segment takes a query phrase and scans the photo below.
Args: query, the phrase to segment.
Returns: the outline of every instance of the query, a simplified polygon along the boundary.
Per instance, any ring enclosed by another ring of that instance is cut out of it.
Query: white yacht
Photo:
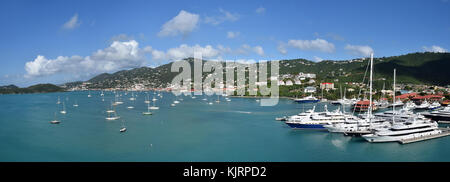
[[[391,127],[387,129],[377,130],[371,134],[363,135],[363,138],[370,142],[398,142],[403,140],[417,138],[431,135],[435,135],[441,133],[442,131],[438,129],[438,125],[436,122],[427,120],[413,118],[405,122],[394,123]]]
[[[428,109],[429,105],[430,106],[429,102],[425,100],[426,101],[424,101],[419,105],[415,107],[416,110],[423,109]]]
[[[327,108],[327,105],[324,106],[324,111],[322,112],[315,112],[315,107],[314,105],[313,109],[307,111],[293,116],[290,116],[285,123],[289,126],[293,128],[306,129],[326,129],[324,125],[332,125],[338,123],[342,123],[344,122],[348,119],[346,118],[350,118],[355,117],[351,115],[347,115],[340,111],[340,108],[336,109],[335,111],[329,112]]]
[[[414,102],[410,101],[406,102],[406,103],[403,107],[409,110],[414,110],[416,108],[416,104]]]
[[[437,109],[441,107],[441,104],[438,102],[434,102],[431,104],[430,105],[428,108],[428,109],[433,110]]]
[[[430,118],[435,121],[450,121],[450,106],[443,107],[445,108],[439,110],[435,110],[431,112],[428,112],[422,113],[425,117]]]

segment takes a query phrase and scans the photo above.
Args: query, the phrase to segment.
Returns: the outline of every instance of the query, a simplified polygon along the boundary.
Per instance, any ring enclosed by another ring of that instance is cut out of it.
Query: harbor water
[[[293,130],[282,122],[273,120],[277,117],[293,115],[311,108],[315,104],[318,111],[322,111],[325,103],[309,104],[298,104],[288,99],[281,99],[276,106],[264,107],[260,105],[256,98],[238,98],[232,97],[229,103],[220,95],[220,103],[215,102],[218,96],[196,96],[195,100],[188,96],[176,97],[168,92],[161,92],[164,98],[160,98],[151,92],[149,94],[150,101],[154,96],[158,99],[155,104],[161,109],[151,111],[154,115],[142,115],[147,109],[145,92],[135,92],[136,101],[129,100],[131,93],[119,92],[124,103],[115,107],[120,119],[111,121],[106,120],[108,110],[115,98],[113,92],[104,92],[104,102],[99,91],[90,91],[91,97],[87,97],[88,91],[54,93],[38,94],[0,95],[0,161],[245,161],[406,161],[450,161],[450,136],[404,145],[397,143],[368,143],[363,138],[345,136],[341,134],[312,130]],[[170,106],[173,100],[183,98],[174,108]],[[67,114],[63,115],[58,112],[62,109],[62,102],[64,102]],[[123,120],[128,131],[119,133]],[[55,112],[60,124],[49,124],[50,121],[55,119]],[[335,110],[338,106],[328,105],[328,110]],[[79,107],[72,107],[76,101]],[[61,104],[56,104],[59,96]],[[135,106],[129,110],[127,106]],[[206,97],[208,101],[201,100]]]

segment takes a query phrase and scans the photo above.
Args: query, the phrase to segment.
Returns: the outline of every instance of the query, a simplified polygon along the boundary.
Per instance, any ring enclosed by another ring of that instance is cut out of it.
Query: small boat
[[[63,110],[60,111],[61,114],[66,114],[67,112],[66,113],[64,102],[62,103],[63,105]]]
[[[172,102],[171,106],[174,107],[177,105],[173,103]]]
[[[90,91],[89,89],[88,97],[91,97]]]
[[[56,115],[56,111],[54,115],[54,120],[50,121],[51,124],[59,124],[60,122],[61,121],[57,120]]]
[[[60,101],[60,97],[58,95],[58,99],[56,104],[60,104],[61,102]]]
[[[149,104],[147,103],[151,103],[150,102],[148,95],[148,92],[145,100],[144,103]]]
[[[124,122],[122,119],[122,126],[120,130],[118,131],[122,132],[125,132],[127,129],[124,124]]]
[[[213,105],[213,103],[211,102],[207,103],[210,105]]]
[[[103,90],[102,89],[100,96],[104,96]]]
[[[135,107],[131,106],[128,106],[127,109],[133,109]]]
[[[176,104],[181,103],[177,100],[176,100],[172,103]]]
[[[148,107],[148,109],[153,110],[157,110],[160,108],[155,105],[156,101],[155,103],[156,100],[154,100],[153,105],[154,106]]]
[[[286,116],[282,116],[284,117],[279,117],[275,118],[275,120],[280,121],[287,121],[288,119],[288,117]]]
[[[151,114],[150,110],[149,106],[150,108],[149,103],[147,103],[147,112],[144,112],[141,114],[146,115],[152,115],[152,112]]]
[[[320,101],[320,100],[315,97],[311,95],[309,96],[307,96],[303,98],[298,99],[294,99],[294,102],[303,103],[316,103]]]
[[[75,101],[75,105],[74,103],[73,107],[78,107],[79,105],[78,106],[77,101]]]
[[[108,115],[105,119],[108,120],[116,120],[120,118],[121,117],[117,116],[115,109],[112,109],[107,111]],[[113,115],[110,114],[113,113]]]

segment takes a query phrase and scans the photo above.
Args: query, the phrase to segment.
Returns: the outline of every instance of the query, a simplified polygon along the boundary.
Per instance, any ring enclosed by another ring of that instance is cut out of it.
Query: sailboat
[[[141,114],[146,115],[152,115],[151,111],[150,113],[150,107],[148,102],[147,104],[147,112],[144,112]]]
[[[214,102],[220,103],[219,95],[217,95],[217,100]]]
[[[114,105],[117,105],[122,104],[124,103],[118,100],[119,97],[120,96],[116,94],[115,97],[115,101]]]
[[[133,109],[134,107],[135,106],[131,106],[134,105],[134,99],[135,101],[134,95],[132,92],[132,97],[130,99],[132,102],[132,105],[130,106],[126,107],[129,109]]]
[[[60,101],[60,97],[58,95],[58,99],[56,104],[60,104],[61,102]]]
[[[59,124],[60,122],[61,121],[57,120],[56,115],[56,111],[54,114],[54,120],[50,121],[51,124]]]
[[[155,105],[156,104],[155,100],[156,101],[154,97],[153,99],[153,106],[149,107],[147,107],[151,110],[157,110],[160,108]]]
[[[122,132],[125,132],[127,129],[124,124],[124,120],[122,120],[122,125],[120,130],[118,131]]]
[[[65,105],[63,101],[62,105],[63,103],[63,110],[60,111],[61,114],[66,114],[67,113],[65,109]]]
[[[133,91],[132,94],[132,95],[129,99],[129,100],[134,101],[135,100],[134,93]]]
[[[108,117],[107,115],[106,120],[116,120],[120,118],[121,117],[117,116],[115,109],[114,110],[113,105],[111,110],[107,110],[106,112],[108,113]]]
[[[150,103],[149,97],[148,92],[145,100],[144,103],[148,104],[149,103]]]
[[[75,104],[72,106],[76,107],[80,106],[78,105],[76,100],[75,99]]]
[[[88,97],[91,97],[90,91],[89,89]]]
[[[377,128],[386,127],[389,123],[384,120],[385,119],[375,118],[372,113],[373,109],[372,89],[373,83],[372,85],[373,75],[373,53],[371,54],[370,65],[370,71],[369,94],[369,99],[368,103],[367,116],[361,119],[351,120],[347,120],[343,123],[339,123],[334,125],[328,125],[326,128],[331,132],[341,132],[350,135],[358,135],[367,134],[371,133],[372,129]]]
[[[103,98],[104,94],[102,89],[100,96],[102,96]]]

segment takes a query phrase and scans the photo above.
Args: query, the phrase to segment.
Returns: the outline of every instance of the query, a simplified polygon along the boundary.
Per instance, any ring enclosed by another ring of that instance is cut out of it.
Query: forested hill
[[[427,53],[414,53],[398,56],[374,58],[374,80],[378,79],[387,80],[386,85],[388,85],[393,76],[393,69],[397,68],[397,83],[430,84],[444,86],[450,84],[450,53]],[[280,60],[280,74],[296,74],[300,72],[317,74],[318,79],[322,81],[329,81],[333,82],[337,80],[340,82],[361,82],[368,64],[368,58],[345,60],[326,60],[319,62],[315,62],[303,59]],[[165,87],[179,73],[170,71],[171,63],[154,68],[144,67],[120,71],[110,74],[107,73],[101,74],[89,80],[92,88],[110,88],[118,86],[126,87],[139,83],[152,87]],[[192,58],[187,58],[192,65]]]

